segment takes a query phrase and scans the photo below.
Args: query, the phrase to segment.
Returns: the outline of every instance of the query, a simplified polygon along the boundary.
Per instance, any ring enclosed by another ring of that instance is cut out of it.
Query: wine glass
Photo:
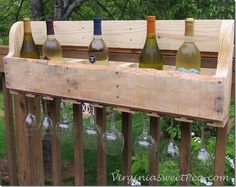
[[[162,152],[161,157],[161,163],[162,167],[169,171],[168,174],[168,175],[175,176],[177,173],[178,175],[179,163],[179,149],[177,145],[175,144],[173,136],[173,130],[174,118],[172,118],[171,121],[171,126],[170,139],[169,143],[164,149]]]
[[[101,139],[101,128],[96,124],[95,119],[94,112],[94,108],[95,107],[91,106],[90,111],[91,112],[89,125],[84,128],[83,131],[83,139],[84,147],[88,149],[97,149],[97,144],[100,137]]]
[[[124,141],[124,137],[122,133],[117,129],[116,130],[115,123],[115,113],[113,108],[111,108],[111,128],[105,131],[102,135],[102,144],[103,148],[106,153],[106,154],[111,155],[115,155],[119,154],[123,151]]]
[[[32,111],[32,106],[30,105],[34,102],[32,102],[32,98],[26,98],[26,105],[28,110],[28,114],[26,116],[23,121],[23,126],[24,132],[27,136],[31,136],[36,134],[39,133],[40,125],[40,123],[39,123],[37,118],[36,115],[34,115]]]
[[[157,144],[156,142],[151,135],[148,134],[147,123],[147,115],[148,114],[144,113],[143,118],[143,130],[142,134],[138,136],[139,137],[135,140],[134,147],[134,152],[137,158],[138,158],[143,161],[148,160],[151,156],[155,156],[156,154],[157,148]]]
[[[212,173],[212,169],[213,159],[211,155],[208,151],[205,145],[204,138],[204,124],[202,124],[201,127],[201,144],[200,148],[197,153],[193,156],[191,166],[191,171],[194,175],[198,176],[202,176],[204,173],[206,176],[210,176]],[[197,123],[198,125],[198,122]]]
[[[56,129],[58,137],[62,140],[62,139],[66,139],[71,137],[72,135],[73,137],[73,123],[72,121],[68,119],[67,108],[66,109],[66,104],[67,103],[63,102],[61,104],[62,111],[62,115],[61,119],[57,124]]]
[[[51,139],[51,136],[53,132],[54,128],[53,120],[49,117],[48,113],[47,102],[48,101],[44,100],[42,101],[44,112],[44,116],[42,121],[41,128],[43,132],[44,135],[44,139]]]

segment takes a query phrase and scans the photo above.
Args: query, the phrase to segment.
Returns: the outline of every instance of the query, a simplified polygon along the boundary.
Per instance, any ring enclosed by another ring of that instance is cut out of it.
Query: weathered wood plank
[[[218,176],[218,180],[214,181],[214,185],[219,186],[223,186],[224,184],[224,180],[221,180],[223,179],[224,175],[225,161],[226,148],[227,142],[227,129],[230,124],[230,120],[229,120],[224,128],[217,128],[216,141],[215,154],[214,171],[214,176]],[[221,179],[219,178],[223,178]]]
[[[52,169],[53,185],[61,185],[61,180],[62,176],[61,171],[61,154],[59,137],[57,135],[55,130],[52,135]],[[52,101],[48,101],[48,113],[49,117],[53,120],[54,124],[55,125],[60,119],[60,101],[59,99],[55,99]]]
[[[146,35],[146,20],[129,20],[125,21],[103,21],[102,25],[103,29],[103,37],[108,47],[121,48],[143,48]],[[88,46],[92,39],[93,35],[93,25],[92,21],[54,21],[56,37],[62,45],[69,46]],[[156,23],[157,37],[160,49],[169,50],[177,50],[184,40],[184,20],[157,20]],[[201,51],[218,52],[219,48],[218,40],[220,27],[222,20],[195,20],[195,40]],[[23,26],[22,22],[18,22],[13,25],[10,34],[10,43],[16,45],[9,50],[13,52],[14,56],[19,56],[19,50],[16,49],[22,44],[23,32]],[[46,29],[45,22],[34,21],[31,25],[34,39],[37,44],[43,44],[46,38]]]
[[[189,175],[190,171],[190,161],[191,143],[191,128],[192,124],[191,123],[183,122],[181,124],[181,134],[180,151],[180,175],[186,176],[185,178],[184,176],[182,181],[180,181],[180,185],[185,186],[183,185],[188,185],[187,176],[188,173]]]
[[[122,156],[122,167],[121,165],[122,171],[122,176],[129,176],[131,175],[131,171],[132,155],[132,113],[122,112],[122,132],[124,136],[124,146]],[[128,180],[125,180],[123,183],[123,185],[128,185]]]
[[[102,147],[102,143],[100,138],[98,138],[97,153],[97,184],[98,186],[102,186],[106,185],[106,155]],[[106,109],[104,106],[103,108],[95,107],[96,118],[97,124],[102,130],[105,130],[106,128]]]
[[[107,104],[133,108],[140,110],[144,110],[155,111],[160,113],[180,115],[205,119],[216,121],[223,121],[223,105],[222,105],[225,82],[223,77],[217,77],[205,75],[190,75],[185,73],[181,73],[173,71],[160,71],[152,69],[146,69],[111,66],[95,66],[90,64],[86,65],[78,63],[72,63],[64,62],[58,63],[48,62],[48,64],[42,64],[43,60],[37,60],[14,58],[5,58],[6,84],[8,88],[30,92],[36,92],[44,94],[74,99],[84,100]],[[105,81],[94,81],[96,80],[107,80]],[[47,77],[51,77],[49,82]],[[157,98],[155,93],[159,93]],[[181,89],[178,88],[181,84]]]
[[[75,133],[74,156],[74,168],[75,180],[75,184],[76,186],[80,186],[84,185],[84,164],[83,145],[83,133],[82,135],[83,129],[83,118],[82,109],[82,105],[78,104],[73,104],[73,111],[74,127]]]
[[[5,77],[6,76],[2,75],[2,85],[3,89],[4,105],[5,121],[6,129],[7,147],[8,162],[9,176],[9,180],[11,185],[17,185],[17,165],[16,161],[17,159],[16,155],[15,136],[14,123],[13,114],[13,110],[12,95],[8,92],[10,91],[6,88],[5,81]]]
[[[157,144],[157,151],[156,155],[150,158],[149,167],[149,175],[151,178],[155,178],[150,176],[155,176],[156,179],[158,176],[158,167],[159,163],[160,147],[160,118],[154,117],[150,117],[150,135],[156,140]],[[156,185],[156,181],[154,180],[150,180],[149,183],[149,185],[154,186]]]

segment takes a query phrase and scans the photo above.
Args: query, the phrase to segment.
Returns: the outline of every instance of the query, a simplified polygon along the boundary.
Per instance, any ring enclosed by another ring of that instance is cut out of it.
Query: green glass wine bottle
[[[192,18],[186,18],[185,21],[185,40],[178,50],[176,56],[176,70],[179,72],[185,72],[189,73],[198,74],[200,73],[201,61],[201,57],[200,52],[197,46],[195,45],[193,37],[194,35],[194,19]]]
[[[163,68],[163,62],[161,54],[157,43],[156,36],[156,25],[155,27],[156,20],[155,16],[147,16],[147,34],[146,41],[141,53],[139,61],[139,67],[142,68],[152,68],[160,70],[164,69]]]
[[[100,65],[108,65],[108,49],[103,39],[102,38],[101,20],[101,18],[97,17],[96,17],[95,17],[93,21],[94,21],[94,34],[93,39],[89,46],[88,51],[89,59],[90,63]]]
[[[28,58],[39,59],[39,53],[34,41],[33,38],[31,30],[31,25],[30,20],[29,18],[25,18],[23,19],[24,29],[24,33],[23,42],[20,53],[20,57],[24,58]]]
[[[47,20],[46,23],[47,34],[47,38],[44,43],[42,49],[42,54],[44,59],[55,61],[56,60],[61,60],[62,58],[62,49],[60,44],[56,38],[55,37],[53,22],[53,20]]]

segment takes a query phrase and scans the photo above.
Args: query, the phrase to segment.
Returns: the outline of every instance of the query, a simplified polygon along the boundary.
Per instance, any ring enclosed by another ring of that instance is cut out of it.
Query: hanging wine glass
[[[30,105],[34,103],[33,102],[32,98],[28,98],[30,97],[26,98],[26,108],[27,106],[28,113],[24,119],[23,121],[23,125],[24,133],[28,136],[34,135],[38,133],[39,133],[40,125],[40,123],[39,123],[37,118],[36,115],[34,115],[32,111],[32,106]]]
[[[213,160],[211,154],[210,154],[205,146],[204,137],[204,124],[202,124],[201,127],[201,146],[197,153],[193,156],[191,166],[191,171],[194,175],[198,176],[202,176],[204,173],[206,176],[210,176],[212,173]]]
[[[178,174],[179,164],[179,149],[177,145],[175,144],[173,136],[173,130],[174,118],[172,118],[171,121],[171,126],[170,139],[169,143],[164,149],[161,155],[161,164],[164,169],[169,171],[168,174],[168,175],[172,176],[176,176],[174,175]]]
[[[101,137],[101,131],[100,127],[96,124],[95,119],[94,112],[94,108],[92,105],[90,109],[91,112],[89,125],[87,126],[83,129],[83,140],[85,148],[90,149],[97,149],[97,145],[98,141]]]
[[[122,133],[117,129],[116,130],[115,123],[115,113],[113,108],[111,108],[111,128],[105,131],[102,136],[102,144],[103,148],[106,153],[106,154],[111,155],[115,155],[120,154],[123,150],[124,142],[124,138]]]
[[[157,145],[156,141],[152,138],[152,136],[148,134],[147,123],[147,117],[146,113],[144,113],[143,120],[143,131],[141,135],[137,138],[134,144],[134,152],[136,156],[137,157],[141,160],[150,160],[148,159],[152,156],[155,156],[156,154],[157,149]]]
[[[66,104],[65,102],[62,102],[61,105],[62,112],[61,119],[57,124],[56,129],[57,127],[57,133],[58,137],[62,140],[63,139],[67,139],[72,137],[73,135],[73,123],[68,117],[67,109]]]
[[[47,102],[48,101],[44,100],[42,101],[44,112],[44,116],[42,121],[41,128],[43,132],[44,136],[42,137],[45,139],[51,139],[51,136],[53,132],[54,128],[53,120],[49,117],[48,113]]]

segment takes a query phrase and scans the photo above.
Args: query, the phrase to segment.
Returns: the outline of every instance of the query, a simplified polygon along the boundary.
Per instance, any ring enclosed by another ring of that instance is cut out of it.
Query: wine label
[[[89,59],[90,63],[95,63],[96,61],[96,57],[94,56],[90,56]]]
[[[194,69],[192,69],[186,70],[186,69],[182,67],[178,69],[177,72],[182,72],[194,74],[200,74],[200,72]]]

